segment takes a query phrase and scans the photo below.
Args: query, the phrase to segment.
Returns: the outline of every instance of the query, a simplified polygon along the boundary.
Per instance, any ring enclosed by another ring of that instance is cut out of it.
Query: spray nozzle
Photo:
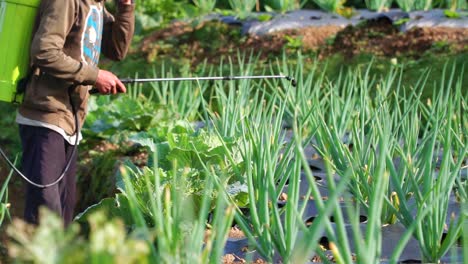
[[[297,82],[294,78],[290,76],[286,76],[285,78],[289,81],[290,81],[292,86],[295,87],[297,86]]]

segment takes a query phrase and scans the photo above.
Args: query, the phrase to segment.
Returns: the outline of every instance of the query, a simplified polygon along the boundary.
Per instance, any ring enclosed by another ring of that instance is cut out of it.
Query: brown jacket
[[[36,69],[27,87],[23,102],[19,109],[20,114],[27,118],[44,122],[55,125],[64,129],[66,133],[71,135],[75,133],[75,123],[68,93],[69,87],[73,87],[71,97],[76,107],[81,127],[85,119],[90,86],[94,84],[99,70],[97,66],[100,52],[107,57],[113,60],[121,60],[127,53],[134,30],[134,5],[126,5],[120,4],[114,17],[104,8],[104,2],[99,0],[42,0],[38,12],[31,48],[31,62]]]

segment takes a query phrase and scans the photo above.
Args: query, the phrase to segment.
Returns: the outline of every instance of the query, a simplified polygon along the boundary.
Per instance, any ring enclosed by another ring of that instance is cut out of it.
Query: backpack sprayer
[[[34,22],[40,0],[0,0],[0,101],[19,104],[22,100],[22,90],[18,88],[20,82],[27,80],[30,71],[29,58],[29,52]],[[122,83],[128,84],[133,83],[157,82],[180,81],[193,81],[216,80],[225,81],[247,79],[285,79],[291,82],[292,86],[296,87],[296,80],[290,76],[280,75],[259,75],[257,76],[232,76],[210,77],[186,77],[164,78],[134,79],[121,79]],[[72,158],[75,154],[78,143],[78,136],[70,158],[65,166],[61,175],[53,182],[46,184],[39,184],[30,180],[18,170],[0,147],[0,155],[5,159],[9,166],[27,182],[39,188],[44,188],[52,186],[60,182],[65,175],[71,163]],[[79,121],[72,100],[70,100],[77,130],[74,132],[79,136]],[[91,89],[89,94],[94,94],[98,93],[98,89]]]
[[[26,76],[29,69],[29,52],[33,27],[40,0],[0,0],[0,101],[19,103],[22,99],[16,88],[18,81]]]

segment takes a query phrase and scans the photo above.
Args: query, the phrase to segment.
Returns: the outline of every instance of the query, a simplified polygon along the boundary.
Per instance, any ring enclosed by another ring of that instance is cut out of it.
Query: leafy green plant
[[[235,152],[237,142],[231,138],[219,138],[215,134],[203,129],[195,131],[191,124],[183,121],[174,121],[174,123],[164,127],[156,127],[145,132],[136,133],[128,137],[128,141],[143,147],[147,147],[151,153],[158,150],[158,154],[153,157],[157,159],[149,159],[147,166],[158,164],[158,173],[147,167],[139,168],[128,161],[124,163],[133,176],[132,187],[136,194],[135,203],[139,205],[138,210],[143,214],[146,224],[151,227],[155,225],[151,209],[147,201],[155,199],[153,192],[147,192],[146,184],[154,184],[154,173],[161,175],[159,184],[163,186],[170,185],[174,178],[183,178],[180,184],[186,184],[178,187],[183,195],[190,198],[196,208],[200,206],[208,179],[212,173],[223,176],[226,180],[227,185],[231,190],[230,195],[240,205],[246,205],[245,190],[234,187],[244,181],[242,177],[235,177],[234,171],[243,170],[240,158],[232,163],[226,161],[225,147]],[[110,208],[115,214],[129,220],[124,210],[126,206],[122,209],[118,205],[126,202],[124,201],[117,202],[117,205],[109,201],[105,201],[97,207]],[[129,195],[126,187],[123,183],[123,173],[117,173],[117,187],[123,195],[117,196],[116,201]],[[153,180],[146,183],[146,177]],[[216,193],[211,193],[212,197],[216,197]],[[208,172],[205,167],[211,168]]]
[[[162,183],[164,175],[160,174],[160,170],[156,161],[152,173],[143,175],[135,174],[132,169],[122,171],[123,187],[128,200],[131,214],[135,224],[138,228],[155,235],[155,243],[152,248],[154,254],[152,260],[161,263],[218,263],[221,258],[229,229],[234,215],[234,211],[231,205],[225,203],[226,199],[220,189],[214,187],[217,182],[224,188],[222,176],[213,173],[208,163],[206,170],[211,175],[207,179],[205,187],[201,195],[201,202],[195,207],[191,196],[187,196],[184,189],[186,178],[181,174],[175,174],[166,184]],[[138,201],[142,198],[137,195],[143,188],[152,198],[145,201],[147,209],[149,209],[154,228],[148,226],[144,220],[146,213],[142,211]],[[210,225],[214,230],[206,237],[208,229],[206,223],[209,213],[214,206],[213,219]],[[134,183],[135,178],[144,178],[139,180],[140,186]],[[214,190],[219,194],[216,199],[212,199]],[[153,144],[154,154],[157,157],[157,147]],[[174,171],[178,171],[178,167],[174,163]]]
[[[401,26],[410,21],[410,19],[408,18],[403,18],[396,20],[393,24],[397,26]],[[406,11],[408,11],[407,9]]]
[[[272,15],[268,14],[259,14],[257,17],[257,19],[261,22],[265,22],[270,21],[273,17]]]
[[[111,100],[109,97],[100,96],[90,100],[90,111],[82,133],[93,133],[89,135],[106,139],[114,140],[114,142],[120,142],[121,138],[127,136],[131,132],[143,131],[158,124],[164,123],[172,119],[175,114],[168,111],[168,109],[149,100],[142,95],[141,98],[135,99],[128,96],[120,96]]]
[[[128,229],[138,234],[148,243],[150,251],[148,258],[149,262],[166,263],[218,263],[224,253],[224,247],[230,227],[235,213],[233,205],[226,203],[228,198],[223,196],[226,185],[223,175],[216,174],[211,164],[206,164],[206,170],[207,178],[198,198],[190,194],[186,187],[191,185],[187,176],[174,161],[170,179],[167,172],[158,167],[158,146],[149,139],[146,144],[152,151],[154,161],[151,169],[147,167],[140,169],[129,163],[121,167],[121,179],[118,184],[121,192],[113,198],[107,198],[78,216],[79,222],[98,211],[105,211],[109,217],[119,217],[123,219]]]
[[[461,16],[458,12],[450,10],[444,10],[444,14],[446,17],[456,19],[461,18]]]
[[[140,14],[136,16],[136,20],[143,15],[144,15],[146,21],[158,26],[168,22],[174,19],[179,19],[187,17],[194,13],[193,6],[184,1],[176,0],[135,0],[136,12]],[[146,24],[147,26],[152,24]],[[148,29],[148,27],[143,27]]]
[[[285,35],[285,38],[287,42],[286,47],[290,49],[297,50],[295,49],[300,49],[303,45],[302,37],[293,37]]]
[[[19,219],[15,219],[7,231],[12,240],[9,246],[9,255],[19,263],[126,263],[148,263],[149,248],[147,244],[142,240],[133,235],[127,235],[126,230],[121,220],[117,219],[110,220],[106,218],[103,212],[97,212],[89,216],[90,232],[88,240],[79,235],[79,226],[75,223],[64,229],[63,223],[58,216],[44,208],[40,208],[40,223],[37,227],[31,226]]]
[[[81,153],[82,157],[80,163],[80,169],[78,170],[77,183],[78,193],[80,193],[80,198],[77,202],[75,211],[79,212],[85,209],[89,206],[98,202],[105,198],[113,195],[115,191],[115,181],[116,169],[118,165],[128,154],[132,152],[132,148],[126,147],[118,147],[109,143],[104,143],[104,145],[108,145],[108,148],[94,149],[88,150]],[[99,177],[94,176],[99,175]]]
[[[234,171],[243,170],[239,157],[232,163],[228,163],[226,160],[225,148],[235,151],[237,143],[234,138],[219,138],[218,136],[203,129],[196,131],[191,128],[185,128],[181,126],[176,126],[164,135],[165,140],[156,144],[159,151],[157,163],[159,167],[166,176],[163,180],[162,184],[166,183],[174,177],[179,177],[184,174],[184,181],[187,185],[183,189],[186,195],[193,195],[198,198],[202,194],[208,176],[205,167],[208,166],[212,170],[219,175],[224,175],[232,184],[239,181],[244,181],[241,177],[234,177]],[[139,134],[132,138],[132,141],[153,149],[151,141],[155,139],[147,135],[149,134]],[[179,169],[175,170],[174,165],[176,163]]]
[[[90,215],[88,220],[90,224],[89,249],[91,257],[90,258],[92,263],[150,263],[148,258],[150,251],[147,242],[138,238],[137,233],[128,235],[124,223],[120,219],[116,218],[109,220],[103,212]]]
[[[80,254],[84,251],[85,246],[84,241],[77,239],[79,231],[78,225],[73,225],[64,230],[63,223],[60,218],[49,211],[45,209],[40,209],[40,224],[36,229],[24,222],[18,219],[13,221],[13,224],[8,228],[7,233],[12,237],[13,241],[9,246],[9,253],[12,258],[16,258],[25,261],[34,261],[37,263],[64,263],[68,258],[73,259],[78,263],[84,262],[84,255]]]
[[[81,210],[92,204],[96,203],[114,192],[116,168],[119,162],[137,152],[144,152],[144,150],[139,150],[137,145],[129,140],[133,137],[138,137],[138,133],[142,131],[148,132],[154,137],[160,139],[172,127],[182,127],[182,122],[174,124],[179,118],[194,118],[199,104],[201,95],[193,97],[191,85],[185,87],[181,84],[167,83],[161,86],[157,85],[144,88],[140,86],[129,87],[128,95],[112,98],[101,96],[91,98],[87,121],[82,130],[87,142],[93,144],[92,148],[87,151],[82,160],[83,170],[80,170],[79,183],[86,189],[78,205]],[[109,142],[99,143],[100,147],[96,150],[96,142],[103,139]],[[145,160],[143,158],[138,165],[144,165]],[[194,89],[199,91],[199,85]],[[185,127],[191,126],[186,122]],[[93,175],[100,175],[100,177],[93,177]]]

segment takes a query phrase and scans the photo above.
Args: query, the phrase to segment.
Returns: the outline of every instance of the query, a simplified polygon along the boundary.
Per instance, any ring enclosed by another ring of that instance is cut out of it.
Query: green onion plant
[[[468,4],[466,0],[445,0],[446,6],[451,10],[465,10],[468,8]]]
[[[203,98],[204,94],[209,87],[210,83],[208,82],[153,82],[150,83],[152,90],[148,97],[151,100],[168,108],[173,113],[180,115],[180,119],[192,121],[200,119],[199,112],[202,106]],[[171,71],[166,72],[165,67],[162,67],[160,74],[153,73],[154,77],[163,78],[168,77],[172,77]],[[200,72],[201,75],[210,74],[211,72],[205,67],[201,67]],[[139,93],[143,92],[141,86]]]
[[[320,97],[329,103],[324,109],[310,116],[310,123],[316,123],[317,131],[315,138],[315,146],[321,155],[328,158],[331,162],[334,170],[341,176],[351,172],[351,179],[349,188],[355,200],[359,202],[366,212],[373,209],[368,203],[376,189],[374,180],[375,174],[383,175],[375,170],[381,166],[379,156],[380,141],[383,136],[382,128],[389,118],[388,114],[390,107],[385,100],[386,96],[380,95],[372,99],[370,91],[371,87],[379,87],[383,90],[392,85],[395,75],[391,74],[386,78],[376,83],[368,77],[368,71],[363,75],[358,71],[354,71],[330,83],[324,90],[330,91]],[[383,223],[392,223],[392,213],[388,211],[386,206],[383,205],[382,219]],[[389,127],[385,135],[390,139],[391,132]],[[389,191],[387,187],[384,191],[389,196]]]
[[[216,0],[193,0],[193,4],[204,14],[209,13],[214,9],[216,4]]]
[[[417,0],[395,0],[397,4],[400,9],[406,12],[413,11],[414,9],[414,5]]]
[[[366,7],[371,10],[376,10],[374,11],[380,12],[388,10],[390,7],[393,1],[394,0],[365,0]]]
[[[237,137],[241,135],[240,121],[250,114],[253,110],[263,105],[257,105],[255,99],[260,95],[261,87],[257,84],[248,79],[236,81],[222,82],[216,83],[208,102],[204,102],[204,114],[205,122],[212,122],[216,128],[223,137]],[[254,75],[254,70],[253,65],[255,65],[257,59],[252,56],[247,57],[241,56],[237,56],[240,63],[238,67],[237,74],[248,75]],[[229,75],[235,75],[234,65],[230,59],[226,66],[222,61],[219,67],[219,72],[224,72],[226,67]]]
[[[283,13],[287,11],[290,11],[299,9],[306,1],[294,0],[268,0],[264,1],[265,8],[268,10],[270,9],[282,12]]]
[[[256,7],[257,3],[258,0],[229,0],[229,4],[232,10],[233,10],[237,17],[241,18],[246,18],[248,14],[250,14],[255,7]]]
[[[221,137],[237,133],[241,135],[239,149],[245,167],[244,171],[249,198],[248,206],[249,212],[247,216],[238,208],[235,218],[238,224],[247,237],[252,247],[264,258],[270,262],[280,259],[285,262],[306,262],[317,248],[317,242],[328,220],[328,231],[333,232],[328,217],[337,205],[338,197],[347,185],[345,179],[337,188],[329,202],[322,203],[322,197],[313,176],[307,177],[307,183],[301,182],[300,178],[302,168],[308,168],[307,162],[304,158],[302,144],[310,141],[311,136],[302,139],[302,125],[298,124],[299,117],[297,107],[293,101],[282,99],[297,91],[285,84],[286,88],[282,88],[277,81],[267,81],[262,85],[252,85],[247,82],[241,82],[238,87],[229,87],[227,92],[223,89],[216,89],[216,98],[220,100],[219,105],[223,106],[222,111],[210,114],[214,127]],[[319,217],[313,222],[313,227],[307,228],[303,221],[305,209],[309,201],[303,197],[315,197],[320,209]],[[289,141],[285,140],[284,119],[287,111],[287,116],[291,118],[290,125],[295,127],[294,139]],[[299,194],[300,184],[309,184],[313,186],[302,198]],[[287,200],[284,207],[277,203],[288,181],[286,194]],[[234,160],[238,154],[227,151],[229,160]],[[235,94],[236,100],[231,99]],[[255,91],[248,91],[255,87]],[[322,253],[319,249],[317,254]]]
[[[298,162],[292,164],[291,145],[284,146],[281,122],[282,122],[281,114],[284,110],[284,106],[276,110],[276,100],[271,97],[267,103],[263,95],[257,94],[249,104],[231,107],[229,101],[221,103],[227,108],[236,109],[241,112],[235,116],[241,117],[234,122],[240,130],[239,133],[243,134],[240,144],[241,157],[245,165],[245,175],[249,198],[249,217],[243,215],[239,209],[235,217],[237,222],[257,251],[269,261],[273,261],[276,253],[282,256],[290,255],[296,241],[294,240],[297,229],[289,229],[289,236],[284,233],[278,202],[283,187],[288,177],[291,182],[298,182],[299,172]],[[288,196],[288,203],[297,204],[298,196],[298,183],[295,187],[290,187],[290,192]],[[240,92],[245,91],[248,86],[241,84]],[[228,160],[233,160],[234,152]],[[225,111],[223,115],[230,113]],[[292,219],[295,223],[297,218]],[[218,129],[218,133],[223,132]]]
[[[418,0],[420,1],[416,1],[414,5],[416,10],[422,10],[426,11],[432,9],[433,0]]]
[[[336,13],[340,8],[343,8],[344,1],[340,0],[311,0],[316,4],[322,9],[328,12]]]
[[[270,72],[281,72],[287,75],[291,75],[297,80],[297,87],[292,87],[287,81],[282,81],[280,85],[276,82],[266,81],[266,91],[273,91],[280,98],[280,102],[286,102],[284,122],[286,127],[292,127],[293,122],[297,122],[303,136],[307,137],[316,132],[316,126],[312,123],[308,122],[310,116],[313,115],[323,107],[327,107],[327,99],[323,99],[323,89],[326,83],[326,79],[323,72],[319,75],[317,70],[318,64],[314,63],[309,72],[304,72],[305,67],[304,58],[301,53],[297,53],[297,65],[289,65],[286,54],[283,54],[282,60],[270,68]]]
[[[413,236],[418,240],[421,250],[422,260],[426,262],[437,262],[456,244],[462,233],[465,217],[463,213],[456,215],[448,210],[451,194],[460,175],[460,171],[468,149],[466,142],[466,135],[460,134],[459,119],[462,114],[456,106],[460,105],[462,86],[462,78],[455,79],[454,68],[447,78],[447,66],[442,75],[442,81],[438,91],[434,93],[429,104],[420,104],[421,114],[427,119],[427,123],[421,136],[415,153],[407,156],[400,156],[402,166],[408,167],[406,181],[409,186],[408,191],[403,190],[399,176],[391,156],[387,155],[387,163],[390,169],[392,185],[400,201],[405,201],[410,194],[411,200],[400,204],[398,210],[395,211],[400,222],[410,230],[414,230]]]
[[[397,3],[398,7],[407,12],[417,10],[425,10],[425,11],[429,10],[433,8],[433,1],[431,0],[395,0]]]
[[[426,107],[421,107],[421,95],[426,83],[428,73],[422,76],[412,89],[401,88],[401,74],[398,78],[398,71],[394,71],[380,81],[370,80],[366,73],[362,79],[359,72],[348,74],[345,78],[339,77],[329,85],[321,95],[316,97],[321,99],[313,115],[308,115],[316,133],[314,137],[315,143],[322,156],[329,159],[333,167],[340,176],[348,173],[352,175],[349,188],[354,197],[369,215],[380,210],[380,222],[373,221],[375,228],[381,223],[394,223],[401,218],[400,206],[406,208],[412,202],[415,187],[432,178],[423,173],[414,174],[415,168],[408,167],[407,163],[413,163],[420,157],[423,150],[429,151],[426,155],[426,165],[433,161],[427,157],[433,157],[434,153],[428,149],[437,148],[435,144],[424,147],[424,142],[437,142],[428,136],[439,137],[441,132],[432,134],[430,125],[422,129],[421,120],[444,120],[446,116],[455,116],[453,122],[458,121],[457,125],[449,126],[455,139],[451,141],[448,135],[443,136],[450,141],[445,143],[446,148],[452,149],[457,161],[466,159],[466,149],[463,137],[466,133],[466,125],[459,121],[467,118],[463,110],[437,116]],[[428,210],[420,204],[420,213],[417,219],[407,222],[409,235],[421,225],[423,220],[431,216],[433,212],[448,213],[442,209],[448,207],[448,199],[439,201],[440,209]],[[430,260],[442,257],[454,240],[459,234],[459,222],[454,222],[450,238],[440,250],[438,255],[426,256],[423,259]],[[447,91],[448,87],[461,90],[461,80],[455,84],[452,77],[445,81],[445,88],[440,90]],[[453,109],[462,109],[465,102],[459,91],[459,95],[449,100],[457,106]],[[395,249],[394,260],[398,257],[410,237],[406,237]],[[375,175],[386,175],[387,180],[379,183],[380,188],[376,188]],[[437,182],[448,182],[450,186],[444,185],[445,193],[449,193],[454,185],[453,180]],[[376,200],[382,203],[370,204],[377,193],[372,190],[379,190],[379,194],[386,194]],[[443,199],[433,190],[428,187],[426,197],[430,192],[435,199]],[[346,245],[334,245],[343,252],[347,252]],[[308,99],[307,93],[298,88],[298,94]],[[460,165],[453,163],[453,170],[456,176]],[[375,173],[375,168],[384,168],[385,173]],[[380,248],[375,247],[374,256],[377,260]],[[429,248],[421,252],[437,252],[436,248]],[[381,138],[385,138],[391,144],[382,144]],[[439,232],[439,239],[443,234],[435,229],[431,234]],[[431,175],[430,170],[435,171],[435,166],[425,172]],[[354,238],[360,237],[358,232],[354,231]],[[383,136],[381,127],[386,127],[385,132]],[[382,156],[392,157],[383,161]],[[421,244],[422,248],[430,246],[427,244]],[[390,177],[393,184],[387,183]],[[434,186],[427,182],[425,186]],[[432,101],[441,100],[433,97]],[[301,106],[301,103],[291,104]],[[385,153],[381,148],[385,146]],[[425,135],[422,140],[420,135]]]
[[[389,151],[388,143],[391,137],[390,125],[383,121],[388,117],[389,105],[385,100],[378,100],[372,105],[369,91],[373,82],[366,73],[362,78],[358,70],[344,76],[340,75],[335,82],[330,82],[325,88],[326,92],[320,97],[329,104],[308,117],[310,122],[316,124],[317,130],[314,140],[317,148],[327,162],[330,171],[335,171],[341,178],[349,176],[348,187],[352,195],[345,195],[345,202],[333,212],[336,228],[328,238],[333,245],[332,251],[335,258],[345,263],[353,262],[352,256],[356,257],[358,262],[373,263],[380,261],[382,246],[382,237],[381,230],[385,220],[381,215],[386,215],[386,201],[389,183],[389,174],[386,170],[385,154]],[[366,227],[361,232],[360,221],[360,215],[361,207],[368,217]],[[395,76],[391,76],[377,84],[383,86],[391,84]],[[350,222],[351,229],[349,233],[346,228],[345,213]],[[327,188],[334,191],[334,183],[331,179]],[[355,253],[351,249],[350,238],[355,243]]]
[[[11,170],[5,180],[2,184],[0,191],[0,226],[2,226],[2,224],[5,219],[5,217],[10,218],[9,211],[8,194],[8,185],[12,176],[13,172],[13,170]]]

